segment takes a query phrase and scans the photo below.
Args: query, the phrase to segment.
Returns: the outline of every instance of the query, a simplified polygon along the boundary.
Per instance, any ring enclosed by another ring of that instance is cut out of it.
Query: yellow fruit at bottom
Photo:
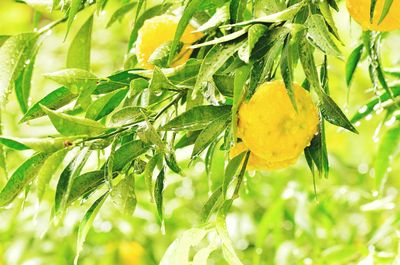
[[[136,53],[139,65],[141,67],[148,69],[152,69],[155,67],[148,62],[149,59],[153,52],[161,45],[174,39],[175,34],[179,20],[179,18],[171,15],[160,15],[146,20],[138,33],[138,38],[136,42]],[[184,44],[180,53],[176,56],[177,60],[170,66],[176,66],[185,63],[190,57],[192,51],[189,46],[203,36],[202,33],[197,32],[195,33],[191,33],[196,29],[190,25],[188,25],[185,30],[180,40]]]
[[[278,161],[270,162],[259,157],[253,153],[250,153],[250,156],[247,165],[246,169],[249,170],[272,170],[284,168],[289,166],[293,164],[297,161],[297,156],[296,158],[282,161]],[[235,144],[231,149],[229,155],[231,159],[240,154],[244,152],[249,150],[246,145],[242,142]]]
[[[297,107],[297,112],[294,108],[288,95],[283,81],[273,81],[262,84],[258,87],[256,92],[248,102],[242,103],[239,109],[238,136],[242,139],[243,144],[236,148],[245,150],[247,147],[252,153],[250,158],[249,165],[259,169],[273,169],[282,168],[294,163],[308,145],[317,132],[319,120],[317,109],[311,98],[310,93],[297,84],[293,84],[293,90]]]
[[[371,0],[346,0],[346,5],[351,17],[365,30],[384,31],[389,31],[393,30],[400,29],[400,0],[393,0],[391,7],[388,13],[383,21],[378,25],[384,6],[385,0],[377,0],[374,13],[373,22],[371,25],[370,20],[370,12]]]
[[[119,252],[122,263],[122,265],[144,265],[142,262],[142,258],[144,253],[144,249],[143,248],[139,243],[135,242],[124,242],[119,245]]]

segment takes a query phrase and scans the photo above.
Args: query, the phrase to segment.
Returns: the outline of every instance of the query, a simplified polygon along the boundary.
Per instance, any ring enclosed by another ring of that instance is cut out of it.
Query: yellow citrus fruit
[[[388,13],[383,21],[379,25],[378,23],[382,13],[385,0],[377,0],[373,19],[373,23],[370,23],[370,12],[371,0],[346,0],[346,5],[349,12],[351,16],[364,30],[385,31],[389,31],[393,30],[400,29],[400,0],[393,0],[391,7]]]
[[[297,161],[297,158],[281,161],[274,161],[270,162],[259,157],[253,153],[250,153],[250,156],[247,165],[246,169],[249,170],[271,170],[283,168],[287,167],[293,164]],[[231,149],[229,155],[231,159],[236,156],[244,152],[249,150],[246,145],[242,142],[235,144]]]
[[[142,246],[139,243],[135,242],[122,242],[119,246],[119,252],[121,260],[123,265],[144,265],[142,261],[142,258],[144,254],[144,250]]]
[[[138,38],[136,44],[136,50],[139,66],[148,69],[152,69],[154,66],[149,63],[148,61],[153,52],[161,45],[174,39],[175,34],[179,20],[179,18],[171,15],[160,15],[146,20],[138,33]],[[179,58],[173,62],[172,66],[180,65],[186,62],[189,58],[192,51],[189,46],[203,36],[202,33],[197,32],[195,33],[191,33],[196,29],[190,25],[188,25],[185,30],[180,40],[184,44],[180,53],[175,57]]]
[[[292,103],[288,95],[283,81],[271,81],[263,84],[259,86],[256,92],[248,102],[242,103],[239,109],[238,136],[242,139],[243,143],[240,147],[243,151],[247,148],[251,151],[250,164],[257,168],[271,169],[282,168],[294,163],[317,132],[319,120],[317,109],[311,98],[310,93],[294,82],[293,87],[297,108],[297,112],[293,107]]]

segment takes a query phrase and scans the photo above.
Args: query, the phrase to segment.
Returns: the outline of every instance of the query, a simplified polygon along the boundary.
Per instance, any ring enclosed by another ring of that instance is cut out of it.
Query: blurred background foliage
[[[383,194],[377,196],[373,189],[374,173],[373,165],[379,141],[387,126],[383,126],[380,132],[375,131],[384,114],[373,114],[357,124],[360,135],[351,134],[327,124],[327,142],[331,167],[329,179],[317,179],[317,198],[314,193],[311,174],[303,158],[290,168],[270,172],[246,173],[245,185],[227,217],[228,230],[240,257],[244,264],[363,264],[400,264],[399,244],[400,234],[399,228],[400,217],[399,202],[400,168],[398,159],[394,161],[388,181]],[[183,177],[174,174],[167,178],[165,194],[165,235],[161,230],[157,221],[155,205],[150,202],[143,179],[137,177],[137,188],[138,206],[133,216],[127,216],[120,213],[110,200],[103,206],[87,238],[79,263],[83,265],[100,264],[146,265],[157,264],[168,246],[184,231],[199,224],[199,213],[209,194],[210,188],[201,158],[189,164],[190,147],[177,151],[178,161],[184,170]],[[34,194],[30,194],[24,205],[19,198],[11,208],[0,211],[0,265],[72,264],[75,253],[77,229],[87,207],[76,203],[69,211],[63,223],[56,225],[50,223],[51,201],[54,196],[55,183],[51,183],[44,202],[38,205]],[[111,15],[124,0],[112,0],[100,15],[96,16],[92,44],[92,72],[99,76],[105,76],[123,67],[124,55],[132,21],[130,16],[106,29],[106,25]],[[89,12],[81,12],[72,27],[72,32],[64,42],[65,24],[55,28],[47,36],[38,56],[33,80],[32,101],[36,101],[56,88],[55,84],[43,78],[42,74],[63,68],[66,57],[66,51],[72,38],[88,16]],[[329,63],[331,95],[350,117],[373,96],[369,79],[366,62],[358,67],[347,99],[344,62],[332,57]],[[0,0],[0,36],[31,31],[50,22],[62,14],[43,15],[39,18],[29,6],[9,0]],[[42,118],[31,122],[37,129],[33,131],[28,126],[17,123],[21,117],[14,94],[10,96],[4,115],[4,134],[19,137],[45,136],[56,132],[46,119]],[[361,30],[351,21],[342,1],[340,11],[334,16],[345,45],[341,49],[346,58],[359,41]],[[382,60],[385,67],[398,66],[400,61],[398,46],[400,42],[400,32],[392,32],[385,37],[382,46]],[[224,152],[218,150],[214,155],[215,162],[210,170],[214,186],[223,175]],[[7,165],[11,172],[32,153],[7,150]],[[209,264],[225,264],[221,253],[217,251],[212,254]],[[295,71],[295,81],[303,80],[302,71]]]

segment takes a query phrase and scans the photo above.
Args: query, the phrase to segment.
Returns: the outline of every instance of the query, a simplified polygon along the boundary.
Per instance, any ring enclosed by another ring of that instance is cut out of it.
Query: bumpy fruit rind
[[[274,169],[286,167],[294,163],[309,144],[318,130],[319,119],[317,109],[311,98],[310,93],[297,84],[293,84],[294,93],[297,107],[297,112],[294,108],[288,95],[283,81],[271,81],[263,84],[259,86],[256,92],[248,102],[242,103],[239,109],[238,136],[244,141],[238,144],[233,148],[244,150],[249,149],[251,154],[248,166],[258,169]],[[241,152],[234,150],[233,152]]]
[[[370,10],[371,0],[346,0],[346,5],[351,17],[361,26],[363,30],[371,30],[383,32],[395,30],[400,28],[400,0],[393,0],[391,7],[388,13],[382,22],[378,24],[380,18],[384,7],[385,0],[377,0],[372,23],[370,23]]]
[[[147,61],[156,49],[163,44],[174,39],[175,34],[179,20],[179,18],[171,15],[160,15],[146,20],[138,33],[138,37],[136,43],[136,53],[139,66],[146,69],[152,69],[155,67]],[[192,26],[188,24],[180,40],[184,44],[180,53],[176,57],[177,59],[173,62],[171,66],[175,66],[183,64],[190,58],[192,51],[189,46],[203,36],[198,32],[192,33],[196,29]]]

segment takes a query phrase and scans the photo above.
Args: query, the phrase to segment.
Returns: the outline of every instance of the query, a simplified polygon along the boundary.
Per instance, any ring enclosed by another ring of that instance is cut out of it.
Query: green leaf
[[[76,254],[74,260],[74,265],[77,265],[80,253],[83,248],[83,245],[86,239],[86,237],[99,211],[103,204],[107,198],[108,193],[105,193],[105,194],[98,198],[92,205],[85,214],[79,225],[77,240],[77,247]]]
[[[350,54],[346,63],[346,83],[349,88],[355,72],[355,71],[360,60],[361,56],[363,52],[363,49],[364,47],[362,43],[356,47]]]
[[[107,94],[104,96],[92,102],[87,109],[85,117],[89,119],[96,120],[98,120],[106,116],[112,112],[122,101],[125,97],[128,91],[128,89],[120,89]]]
[[[161,128],[162,130],[175,131],[189,130],[193,131],[203,129],[209,124],[213,121],[221,117],[230,113],[230,106],[219,106],[206,105],[202,106],[197,106],[183,113],[170,121]]]
[[[337,105],[328,95],[323,92],[319,94],[319,106],[321,113],[325,120],[326,120],[332,124],[343,128],[355,133],[359,133],[356,129],[347,118],[341,110]]]
[[[324,125],[321,122],[320,126],[319,124],[320,128],[318,135],[315,135],[307,149],[318,170],[320,177],[327,177],[327,176],[329,172],[329,163],[327,154],[326,145]]]
[[[156,179],[154,190],[154,198],[156,203],[159,220],[162,224],[163,222],[163,199],[164,181],[165,175],[164,171],[164,167],[159,173]]]
[[[23,70],[27,60],[31,58],[32,51],[35,44],[39,36],[35,33],[23,33],[8,38],[0,48],[0,102],[4,102],[11,90],[13,86],[14,82]]]
[[[229,9],[228,5],[225,5],[217,9],[216,11],[213,15],[208,21],[196,29],[196,32],[203,32],[214,29],[215,28],[227,21],[229,20]]]
[[[254,47],[259,40],[264,34],[267,30],[267,26],[260,24],[255,24],[250,27],[248,31],[248,35],[247,42],[244,43],[240,48],[238,52],[239,58],[248,64],[250,59],[251,53]]]
[[[290,36],[289,34],[285,42],[282,53],[280,63],[280,67],[282,78],[284,81],[285,87],[288,95],[295,110],[297,111],[297,107],[293,86],[293,65],[292,56],[290,48],[291,48],[290,40]]]
[[[178,47],[178,43],[191,19],[195,13],[201,11],[201,5],[203,1],[201,0],[189,0],[185,8],[178,24],[177,27],[174,38],[171,45],[171,52],[169,58],[169,64],[171,64],[173,60],[176,53]]]
[[[339,40],[341,43],[340,35],[339,37],[338,31],[333,18],[329,5],[328,0],[322,0],[324,1],[319,1],[319,8],[322,14],[337,40]]]
[[[90,69],[90,60],[91,44],[91,40],[93,24],[93,16],[90,16],[88,20],[84,23],[72,41],[70,45],[68,50],[67,55],[66,67],[72,69],[81,69],[89,71]]]
[[[376,155],[374,169],[375,167],[375,189],[382,194],[385,183],[387,179],[388,171],[394,156],[398,153],[400,145],[400,126],[397,126],[388,130],[383,136]]]
[[[118,172],[122,170],[124,166],[131,162],[136,158],[143,154],[149,149],[149,145],[139,140],[134,140],[124,144],[118,149],[116,150],[114,154],[113,169],[114,172]]]
[[[208,199],[204,206],[203,207],[200,215],[201,217],[201,221],[202,223],[206,223],[209,219],[212,213],[217,209],[218,205],[221,200],[223,192],[222,188],[221,186],[217,188]]]
[[[245,34],[248,30],[248,28],[244,28],[240,30],[239,30],[227,35],[221,36],[223,37],[216,38],[212,40],[193,45],[190,46],[191,49],[194,49],[206,46],[208,46],[223,43],[231,41],[237,39]]]
[[[196,228],[191,229],[187,230],[180,235],[168,248],[165,253],[160,262],[160,265],[170,265],[172,264],[187,265],[191,264],[189,260],[190,254],[190,250],[192,246],[197,246],[203,239],[207,235],[208,231],[204,229]]]
[[[161,67],[168,67],[169,65],[168,60],[171,52],[171,48],[172,42],[168,41],[158,46],[150,56],[148,60],[149,63],[156,66]],[[174,58],[178,55],[181,50],[183,46],[183,42],[178,42],[174,57],[172,58]]]
[[[247,0],[233,0],[231,1],[230,2],[230,15],[231,23],[237,23],[243,20],[243,16],[246,10]]]
[[[0,48],[4,43],[10,36],[6,35],[0,35]]]
[[[151,158],[146,165],[144,173],[143,172],[145,182],[147,187],[149,191],[150,197],[151,195],[151,200],[154,201],[153,184],[153,173],[156,167],[159,163],[161,161],[162,157],[160,153],[159,153],[157,154],[156,154],[152,157]]]
[[[196,95],[203,85],[204,83],[208,82],[220,67],[237,51],[242,44],[242,42],[234,43],[235,44],[223,45],[219,44],[212,47],[203,60],[202,64],[199,71],[193,93],[192,95]]]
[[[313,14],[308,18],[306,23],[307,29],[308,34],[313,41],[317,46],[320,49],[326,54],[335,56],[339,58],[343,57],[340,51],[330,36],[329,31],[325,23],[324,17],[318,14]]]
[[[33,105],[31,107],[24,115],[20,122],[25,122],[46,115],[44,111],[42,110],[41,105],[45,106],[50,109],[57,109],[69,103],[78,96],[72,93],[71,93],[69,89],[65,87],[60,87],[50,93]]]
[[[175,90],[177,89],[175,85],[170,81],[168,79],[160,69],[156,66],[153,71],[153,74],[149,84],[149,89],[153,92],[158,92],[161,90]]]
[[[138,36],[138,32],[139,30],[143,25],[145,21],[146,20],[155,16],[157,16],[163,14],[170,8],[172,4],[170,3],[164,3],[166,4],[162,4],[156,5],[148,9],[137,19],[131,32],[128,44],[128,50],[129,52],[132,48]]]
[[[118,20],[120,20],[121,21],[123,17],[137,5],[136,1],[131,3],[127,3],[118,8],[112,15],[110,19],[107,24],[106,28],[110,27],[115,22]]]
[[[64,169],[60,175],[57,185],[56,190],[54,202],[54,213],[56,218],[59,215],[64,213],[68,205],[69,194],[70,194],[72,187],[72,182],[75,178],[79,176],[89,157],[91,153],[89,149],[90,148],[86,148],[80,152]]]
[[[198,136],[195,142],[192,154],[192,158],[198,156],[202,151],[208,147],[210,143],[217,139],[217,138],[223,131],[226,127],[229,120],[229,115],[225,115],[227,116],[222,116],[217,119],[213,121],[203,130],[201,132]]]
[[[135,179],[133,174],[128,174],[128,175],[116,185],[112,188],[111,194],[112,200],[119,210],[123,213],[128,215],[132,215],[134,212],[136,207],[137,201],[135,191]]]
[[[104,169],[100,170],[87,172],[72,180],[71,187],[67,203],[69,204],[73,202],[82,196],[87,197],[93,192],[102,184],[105,182],[105,173]]]
[[[6,146],[15,150],[25,150],[32,149],[36,151],[47,153],[54,152],[65,147],[66,143],[67,145],[71,144],[70,138],[49,138],[51,137],[43,138],[24,138],[4,137],[0,137],[0,143]]]
[[[236,69],[234,73],[235,74],[234,81],[234,89],[232,109],[231,114],[232,120],[231,124],[232,132],[234,139],[235,141],[236,139],[238,118],[237,114],[240,106],[246,95],[248,90],[246,83],[251,70],[251,65],[245,65]]]
[[[28,104],[31,88],[31,83],[34,67],[37,54],[39,50],[39,47],[35,47],[31,53],[30,58],[25,61],[23,70],[20,74],[18,78],[15,83],[15,91],[17,98],[19,104],[22,112],[26,113],[28,109]]]
[[[96,86],[98,78],[94,75],[86,70],[73,68],[74,69],[67,69],[51,73],[45,74],[45,77],[54,81],[70,89],[73,94],[77,94],[83,90]]]
[[[229,185],[233,179],[237,171],[241,165],[245,156],[246,152],[242,152],[242,153],[236,156],[230,160],[229,161],[226,167],[223,181],[222,190],[224,197],[225,197]]]
[[[384,20],[388,13],[392,5],[393,1],[394,0],[385,0],[385,1],[382,11],[381,15],[378,22],[378,25]]]
[[[243,265],[243,264],[238,257],[234,249],[232,241],[229,237],[228,230],[227,232],[226,224],[225,220],[226,214],[232,203],[232,200],[227,200],[221,208],[218,217],[217,216],[216,229],[219,237],[220,237],[222,245],[223,255],[226,262],[230,265]]]
[[[144,120],[143,113],[146,113],[144,108],[138,107],[125,107],[115,112],[111,117],[110,122],[111,126],[117,127],[136,122],[139,122]]]
[[[39,153],[34,155],[17,168],[12,175],[8,181],[6,185],[0,193],[0,207],[5,206],[12,202],[17,195],[34,179],[38,172],[49,155],[50,154],[44,153]]]
[[[294,17],[304,5],[304,2],[302,1],[291,6],[282,11],[264,16],[254,19],[245,21],[238,23],[228,25],[224,25],[223,27],[242,26],[250,24],[261,23],[276,23],[290,20],[294,18]]]
[[[194,255],[192,265],[207,265],[208,260],[211,253],[217,249],[217,245],[215,244],[211,244],[201,249]]]
[[[68,11],[67,28],[67,29],[65,37],[66,38],[69,32],[70,28],[72,24],[75,19],[76,16],[80,9],[82,2],[82,0],[71,0],[71,3]]]
[[[234,77],[233,75],[221,74],[216,74],[214,75],[213,76],[213,80],[219,92],[226,97],[233,97]]]
[[[177,162],[176,159],[175,153],[173,151],[169,151],[164,155],[164,159],[169,169],[170,169],[174,172],[178,174],[182,173],[180,172],[182,171]]]
[[[67,149],[63,149],[54,153],[48,158],[46,160],[41,168],[38,173],[37,191],[38,201],[40,202],[42,199],[53,175],[54,175],[62,163],[65,157],[69,150]]]
[[[300,42],[298,46],[299,48],[299,55],[303,68],[306,77],[317,94],[319,99],[319,107],[323,117],[329,122],[333,124],[344,128],[348,130],[353,132],[358,133],[355,128],[343,113],[337,105],[323,90],[319,81],[318,73],[316,68],[314,59],[310,45],[304,37],[299,39]]]
[[[66,136],[70,136],[85,135],[92,136],[100,134],[106,131],[108,129],[100,123],[89,119],[78,117],[71,116],[63,113],[53,111],[44,106],[41,106],[43,110],[49,117],[53,125],[59,133]]]

